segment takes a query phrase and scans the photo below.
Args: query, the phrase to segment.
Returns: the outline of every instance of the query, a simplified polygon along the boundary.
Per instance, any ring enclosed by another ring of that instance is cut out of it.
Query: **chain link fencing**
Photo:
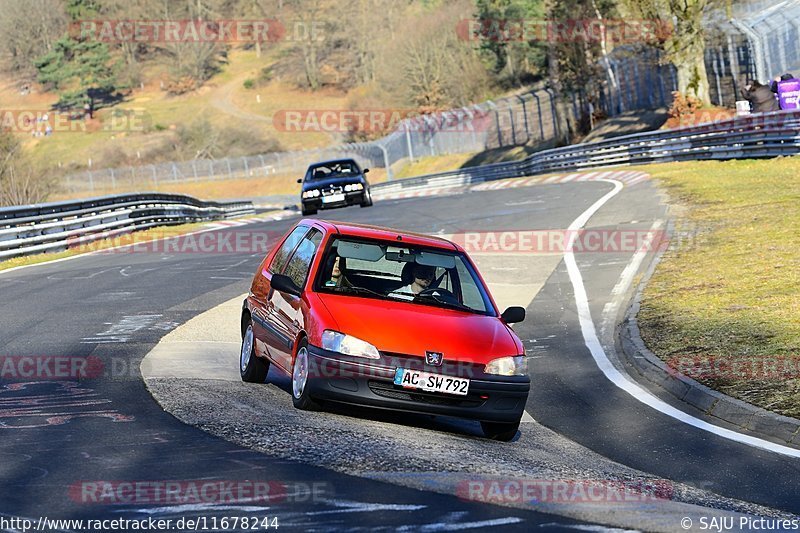
[[[707,45],[705,55],[706,68],[709,77],[711,102],[720,106],[732,107],[736,100],[742,100],[741,91],[748,82],[757,81],[765,83],[784,73],[800,73],[800,0],[755,0],[732,3],[731,11],[721,10],[710,13],[707,19]]]
[[[659,108],[670,105],[677,82],[674,66],[664,64],[659,51],[638,46],[622,46],[614,49],[603,68],[605,78],[589,91],[566,92],[560,105],[552,89],[540,88],[498,100],[403,120],[392,133],[376,141],[345,144],[313,150],[267,153],[256,156],[166,163],[141,166],[87,171],[67,176],[61,182],[67,193],[86,194],[154,189],[172,183],[276,176],[302,176],[309,164],[326,159],[353,158],[363,167],[385,169],[390,180],[400,163],[430,156],[471,153],[523,145],[543,149],[569,143],[576,132],[587,131],[595,116],[613,117],[629,111]],[[751,80],[768,81],[780,73],[800,70],[800,0],[752,0],[734,3],[730,12],[723,10],[709,13],[707,19],[708,43],[705,55],[712,102],[721,106],[733,107],[745,84]]]

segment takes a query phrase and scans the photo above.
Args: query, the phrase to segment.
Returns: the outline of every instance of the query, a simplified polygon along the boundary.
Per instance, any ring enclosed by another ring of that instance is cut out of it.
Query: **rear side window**
[[[295,285],[302,288],[305,284],[313,257],[322,239],[322,233],[312,229],[310,233],[302,240],[289,261],[284,274],[291,278]]]
[[[309,228],[305,226],[298,226],[289,235],[276,253],[270,266],[269,271],[272,273],[281,273],[285,266],[290,255],[300,242],[304,235],[308,232]]]

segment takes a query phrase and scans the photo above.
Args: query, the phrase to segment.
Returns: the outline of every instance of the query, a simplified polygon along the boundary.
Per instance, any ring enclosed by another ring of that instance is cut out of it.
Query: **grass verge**
[[[800,247],[800,157],[765,160],[679,163],[642,167],[663,185],[675,204],[687,210],[679,225],[680,243],[667,251],[644,292],[638,319],[644,341],[650,349],[676,369],[715,389],[755,405],[789,416],[800,417]]]

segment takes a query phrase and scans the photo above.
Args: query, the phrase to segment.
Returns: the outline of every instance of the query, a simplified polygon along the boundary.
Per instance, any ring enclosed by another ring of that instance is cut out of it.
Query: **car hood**
[[[495,358],[520,354],[518,346],[510,330],[499,318],[468,313],[419,304],[331,294],[319,294],[320,299],[328,310],[338,326],[340,332],[357,337],[374,345],[381,351],[424,357],[426,351],[442,352],[445,360],[470,362],[484,364]]]

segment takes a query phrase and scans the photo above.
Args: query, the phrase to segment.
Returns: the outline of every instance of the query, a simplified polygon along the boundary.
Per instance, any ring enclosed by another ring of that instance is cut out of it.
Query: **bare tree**
[[[54,180],[43,173],[37,172],[24,155],[21,144],[13,134],[5,132],[0,132],[0,206],[7,205],[21,205],[45,201],[54,188]]]
[[[9,66],[14,70],[33,73],[33,60],[38,57],[52,50],[52,46],[67,29],[67,20],[62,0],[27,0],[23,2],[16,0],[0,0],[0,33],[3,37],[3,44],[10,58]]]

